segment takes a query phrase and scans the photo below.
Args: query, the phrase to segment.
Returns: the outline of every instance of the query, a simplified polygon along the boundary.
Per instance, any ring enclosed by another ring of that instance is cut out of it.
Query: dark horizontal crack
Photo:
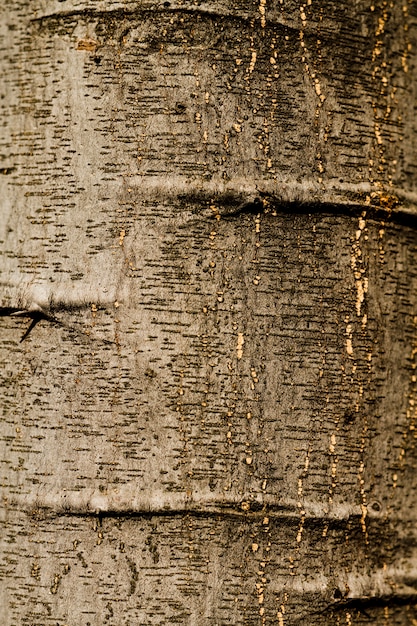
[[[123,19],[131,20],[144,18],[164,14],[198,15],[213,19],[219,19],[223,22],[227,19],[241,21],[251,25],[254,20],[260,22],[261,17],[259,12],[242,11],[231,12],[197,8],[198,7],[179,7],[171,6],[165,2],[158,7],[150,8],[136,8],[132,9],[120,8],[105,10],[94,9],[90,8],[78,9],[52,13],[31,19],[30,23],[43,27],[48,27],[49,23],[54,23],[58,20],[70,21],[81,18],[93,19],[105,21],[109,21],[114,20],[118,22]],[[313,33],[318,29],[313,21],[311,26],[303,26],[294,21],[294,23],[284,23],[278,19],[265,15],[265,27],[277,27],[281,28],[286,32],[293,32],[298,38],[301,27],[305,33],[311,32]],[[322,32],[319,37],[323,40],[326,34]],[[336,25],[334,29],[336,34],[339,30]]]
[[[228,195],[223,201],[221,197],[215,200],[217,210],[210,213],[212,219],[231,219],[247,214],[259,215],[263,214],[272,216],[281,215],[323,215],[323,217],[331,215],[342,216],[357,218],[366,214],[367,219],[371,219],[417,228],[417,215],[405,210],[366,205],[362,203],[343,204],[327,202],[323,203],[317,202],[281,201],[267,195],[259,197],[249,198],[244,202],[240,197],[231,199]]]
[[[15,315],[22,315],[22,312],[24,315],[29,314],[29,313],[15,307],[0,307],[0,317],[5,317]]]
[[[369,596],[353,598],[347,598],[340,601],[336,600],[328,605],[323,609],[315,613],[318,614],[322,614],[330,612],[338,612],[348,610],[356,610],[362,613],[371,620],[371,616],[366,612],[375,608],[411,605],[417,605],[417,593],[410,592],[412,593],[398,594],[390,594],[378,596]]]
[[[54,304],[52,311],[42,309],[36,310],[24,310],[14,307],[0,307],[0,317],[26,317],[32,320],[20,340],[20,344],[25,340],[40,321],[44,321],[58,326],[83,337],[83,339],[91,341],[98,341],[107,344],[112,344],[115,342],[101,338],[95,338],[91,337],[77,328],[67,324],[55,316],[54,312],[69,312],[81,309],[89,308],[89,304],[81,305],[67,304],[60,302]]]
[[[31,319],[30,325],[29,326],[21,338],[20,343],[26,339],[33,329],[41,320],[45,320],[51,323],[56,324],[62,326],[63,324],[53,316],[41,310],[37,311],[26,311],[11,307],[0,307],[0,317],[8,316],[12,316],[27,317]]]
[[[243,509],[240,505],[225,507],[220,506],[208,508],[193,508],[189,507],[153,509],[147,508],[130,510],[126,509],[99,509],[77,508],[63,504],[59,505],[55,508],[39,504],[32,506],[27,512],[32,516],[38,516],[42,518],[54,517],[97,518],[118,518],[126,519],[162,517],[176,517],[191,516],[199,518],[236,518],[257,521],[262,521],[268,518],[268,522],[296,525],[300,524],[300,512],[293,510],[288,510],[283,507],[266,505],[255,502],[249,502],[250,509]],[[357,525],[358,529],[362,529],[361,523],[362,515],[358,513],[351,513],[345,517],[340,518],[324,515],[303,515],[303,523],[305,527],[316,528],[325,524],[333,529],[345,529],[347,524]]]
[[[233,17],[249,19],[254,16],[248,13],[247,15],[239,13],[235,14],[231,13],[193,8],[162,6],[158,8],[136,8],[132,9],[122,8],[103,10],[91,8],[77,9],[52,13],[31,19],[30,23],[43,23],[48,21],[63,20],[69,20],[82,17],[107,20],[114,19],[120,20],[120,18],[141,18],[147,15],[152,15],[164,13],[178,13],[199,14],[223,18],[228,17]]]
[[[260,198],[257,197],[252,200],[247,201],[240,204],[236,208],[223,212],[219,209],[219,215],[224,218],[229,218],[244,214],[252,214],[256,215],[265,212],[266,207]]]

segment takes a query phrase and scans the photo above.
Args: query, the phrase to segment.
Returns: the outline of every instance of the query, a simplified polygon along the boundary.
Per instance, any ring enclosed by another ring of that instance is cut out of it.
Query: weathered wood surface
[[[1,239],[2,485],[1,622],[8,626],[74,625],[377,624],[417,624],[416,486],[417,314],[415,3],[260,2],[164,3],[11,0],[1,24],[5,97],[1,101]]]

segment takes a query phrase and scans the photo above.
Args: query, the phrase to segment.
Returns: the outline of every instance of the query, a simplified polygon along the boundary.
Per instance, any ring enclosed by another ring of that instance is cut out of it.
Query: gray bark
[[[416,3],[319,0],[177,2],[65,0],[9,0],[2,9],[1,69],[4,79],[1,112],[1,334],[2,390],[1,623],[10,626],[192,625],[417,624],[416,476],[417,338]]]

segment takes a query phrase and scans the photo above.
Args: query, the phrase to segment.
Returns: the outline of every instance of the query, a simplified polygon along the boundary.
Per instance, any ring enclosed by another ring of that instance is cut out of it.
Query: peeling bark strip
[[[0,177],[0,228],[1,475],[0,623],[4,625],[117,626],[179,624],[189,626],[404,625],[416,624],[417,564],[417,337],[416,6],[414,2],[302,0],[178,1],[9,0],[3,8],[0,64],[6,88],[0,106],[2,123]]]

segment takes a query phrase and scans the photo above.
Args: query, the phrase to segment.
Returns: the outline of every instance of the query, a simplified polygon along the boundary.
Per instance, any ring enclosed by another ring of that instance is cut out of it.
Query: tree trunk
[[[156,2],[152,0],[10,0],[3,2],[2,39],[1,235],[2,481],[1,623],[7,626],[284,625],[417,625],[417,430],[417,333],[416,2],[377,0],[229,0]]]

